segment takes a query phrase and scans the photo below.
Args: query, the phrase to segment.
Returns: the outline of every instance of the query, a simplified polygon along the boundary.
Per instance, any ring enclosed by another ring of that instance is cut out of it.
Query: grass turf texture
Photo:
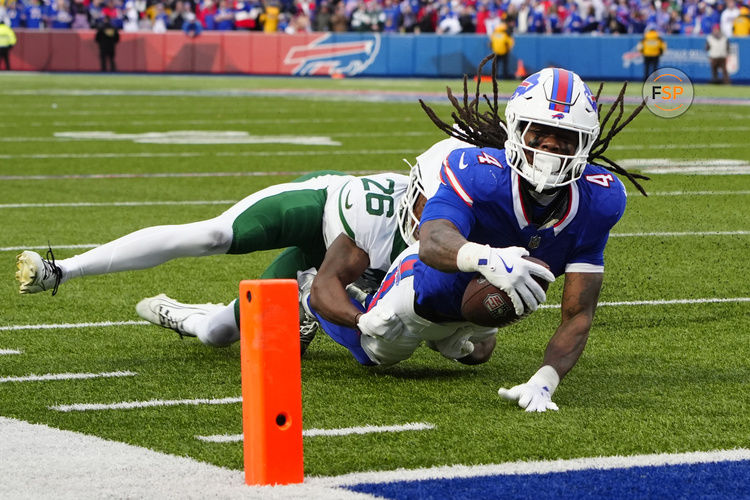
[[[450,362],[422,348],[412,358],[392,368],[363,369],[344,350],[320,333],[302,361],[304,428],[324,428],[430,422],[435,430],[363,436],[305,438],[305,472],[316,475],[449,464],[478,464],[519,460],[707,450],[750,446],[747,432],[750,311],[748,303],[599,308],[586,353],[554,395],[562,411],[530,416],[497,397],[496,388],[523,382],[536,370],[548,339],[560,319],[558,310],[541,310],[527,320],[501,331],[494,358],[485,366],[467,367]],[[425,92],[441,92],[446,83],[458,90],[460,81],[169,77],[3,74],[0,101],[5,113],[2,175],[36,175],[339,170],[406,170],[401,158],[411,158],[442,137],[415,102],[391,102],[213,95],[204,92],[275,88]],[[67,372],[134,371],[137,377],[0,384],[0,415],[92,434],[238,469],[242,468],[241,443],[205,443],[193,436],[241,432],[241,404],[62,413],[46,409],[55,404],[233,397],[240,395],[239,345],[216,350],[152,325],[0,332],[0,349],[20,349],[24,354],[0,356],[0,377]],[[173,261],[153,270],[85,278],[63,284],[58,295],[19,296],[13,278],[15,250],[0,252],[6,279],[0,283],[3,307],[0,326],[135,320],[134,305],[143,297],[162,292],[186,302],[230,301],[236,295],[238,280],[257,277],[277,252]],[[601,301],[624,301],[748,296],[745,277],[748,235],[611,238],[606,254],[607,268]],[[2,208],[3,232],[1,247],[102,243],[144,226],[208,219],[228,205]],[[187,200],[238,200],[255,190],[294,178],[290,175],[246,177],[2,180],[2,204]],[[745,125],[750,109],[742,106],[696,105],[682,118],[664,121],[645,112],[615,140],[612,158],[747,159]],[[749,230],[747,194],[641,197],[628,185],[631,196],[625,217],[614,230],[620,233]],[[54,132],[92,130],[134,133],[180,130],[246,131],[256,135],[322,135],[341,142],[341,146],[136,144],[129,141],[60,140]],[[659,175],[645,185],[649,191],[748,191],[750,177]],[[749,97],[748,88],[696,86],[696,95]],[[70,90],[120,89],[122,95],[71,95]],[[134,91],[189,90],[193,95],[137,95]],[[559,303],[563,279],[550,287],[549,303]],[[57,249],[57,258],[72,256],[77,250]],[[448,105],[434,104],[442,117],[448,117]],[[604,92],[611,96],[619,86],[608,83]]]

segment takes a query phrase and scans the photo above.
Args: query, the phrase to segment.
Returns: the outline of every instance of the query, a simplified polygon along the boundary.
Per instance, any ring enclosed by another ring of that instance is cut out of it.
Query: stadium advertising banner
[[[419,35],[364,33],[313,33],[290,35],[281,33],[205,32],[193,39],[181,32],[155,33],[123,33],[117,49],[117,64],[120,71],[133,72],[213,73],[318,76],[329,75],[387,77],[456,77],[474,72],[478,62],[490,51],[487,37],[480,35]],[[586,79],[641,79],[643,72],[643,59],[636,49],[640,36],[518,35],[511,57],[511,69],[515,70],[520,60],[528,74],[545,67],[559,66],[571,69]],[[41,71],[95,71],[100,67],[93,31],[54,31],[18,30],[19,43],[11,53],[13,69]],[[680,68],[694,81],[710,80],[710,69],[703,36],[666,36],[668,47],[659,65]],[[733,82],[750,82],[750,38],[731,39],[728,66]]]

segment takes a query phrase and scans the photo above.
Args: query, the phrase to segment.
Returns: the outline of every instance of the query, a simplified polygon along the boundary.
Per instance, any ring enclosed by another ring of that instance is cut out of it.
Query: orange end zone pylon
[[[240,283],[241,374],[242,380],[245,482],[250,485],[263,485],[301,483],[304,479],[302,429],[301,375],[297,283],[294,279],[279,280],[245,280]]]

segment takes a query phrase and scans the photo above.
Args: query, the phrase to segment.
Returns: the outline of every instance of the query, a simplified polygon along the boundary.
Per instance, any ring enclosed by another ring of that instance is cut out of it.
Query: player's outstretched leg
[[[213,219],[185,224],[148,227],[134,232],[75,256],[55,262],[48,251],[47,259],[43,259],[34,251],[24,251],[17,258],[18,271],[15,276],[20,283],[20,293],[36,293],[50,289],[57,290],[57,286],[71,279],[80,277],[151,268],[173,259],[184,257],[197,257],[227,253],[232,241],[232,220],[220,216]]]
[[[164,294],[159,295],[141,300],[136,306],[136,311],[140,317],[154,324],[174,330],[181,336],[199,337],[200,341],[204,341],[210,332],[210,321],[212,316],[229,309],[232,317],[232,324],[235,330],[237,329],[233,321],[233,307],[229,307],[222,304],[185,304],[170,298]],[[237,339],[240,336],[237,331]],[[229,345],[230,341],[223,345]]]
[[[57,291],[57,289],[62,279],[62,272],[60,268],[56,263],[51,248],[47,253],[47,258],[42,258],[37,252],[31,251],[24,251],[17,256],[17,264],[16,279],[20,282],[19,291],[22,294],[30,294],[49,290],[53,290],[53,296]]]

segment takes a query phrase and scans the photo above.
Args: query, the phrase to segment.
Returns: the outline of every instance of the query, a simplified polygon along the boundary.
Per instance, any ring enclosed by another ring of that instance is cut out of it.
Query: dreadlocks
[[[497,67],[497,59],[494,54],[484,58],[480,63],[477,70],[477,81],[474,99],[469,103],[468,76],[464,74],[463,83],[463,102],[459,103],[448,86],[446,89],[448,98],[455,109],[451,114],[455,126],[442,121],[431,108],[420,99],[420,105],[436,126],[447,134],[460,140],[481,147],[503,148],[508,135],[505,121],[500,117],[498,104],[499,96],[497,81],[495,75]],[[485,65],[492,58],[492,80],[494,97],[492,101],[485,95],[480,96],[480,76]],[[488,112],[480,113],[479,108],[480,97],[484,98],[490,108]]]
[[[450,88],[446,88],[448,98],[455,110],[450,113],[455,126],[442,121],[437,115],[423,100],[419,100],[420,105],[435,125],[445,133],[459,140],[473,144],[478,147],[488,147],[503,149],[508,136],[507,125],[499,113],[499,95],[497,77],[497,57],[493,53],[482,60],[477,69],[477,82],[473,100],[469,101],[468,76],[464,74],[463,83],[463,98],[461,102],[454,96]],[[592,164],[625,176],[646,197],[647,193],[637,179],[648,180],[647,176],[629,172],[604,155],[612,139],[641,112],[646,103],[645,98],[632,113],[623,120],[624,110],[624,98],[627,85],[626,81],[614,102],[602,119],[601,116],[602,106],[597,106],[600,128],[599,134],[591,148],[587,161]],[[480,94],[480,84],[483,67],[492,59],[492,74],[493,98],[491,99],[485,94]],[[482,98],[488,104],[489,111],[479,112],[479,103]],[[604,84],[600,84],[594,101],[598,104]],[[608,129],[605,133],[605,127],[616,110],[617,113]]]
[[[649,180],[649,177],[639,174],[629,172],[607,157],[603,155],[612,139],[627,125],[635,118],[646,105],[645,98],[621,124],[620,123],[624,113],[624,96],[628,84],[625,82],[618,95],[602,121],[601,116],[602,106],[597,107],[600,123],[600,132],[590,151],[588,158],[589,163],[605,168],[615,173],[623,175],[628,178],[639,191],[646,197],[647,193],[637,179]],[[602,138],[606,123],[617,108],[617,115],[607,131],[606,135]],[[599,103],[599,99],[603,88],[603,83],[600,83],[596,96],[596,102]],[[600,160],[607,164],[598,163],[597,160]]]

